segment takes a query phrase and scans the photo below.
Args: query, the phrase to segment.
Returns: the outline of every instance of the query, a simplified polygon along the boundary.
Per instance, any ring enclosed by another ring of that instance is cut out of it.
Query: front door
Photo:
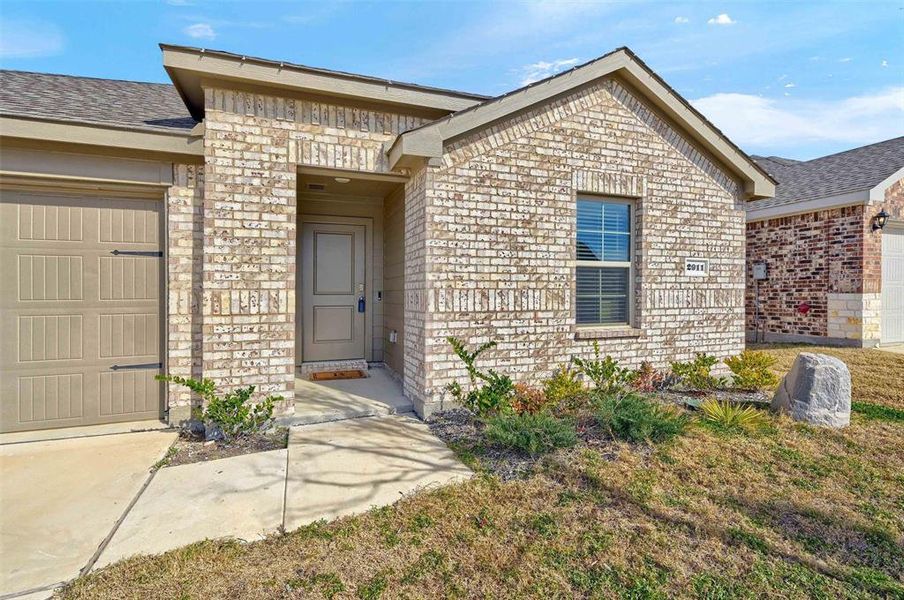
[[[301,264],[302,358],[305,362],[365,358],[365,247],[366,229],[364,225],[310,222],[303,222],[302,227]]]

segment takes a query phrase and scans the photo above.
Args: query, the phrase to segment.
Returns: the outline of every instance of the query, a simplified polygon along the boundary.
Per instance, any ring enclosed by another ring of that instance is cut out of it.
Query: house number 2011
[[[708,261],[701,259],[685,259],[685,276],[705,276],[708,272]]]

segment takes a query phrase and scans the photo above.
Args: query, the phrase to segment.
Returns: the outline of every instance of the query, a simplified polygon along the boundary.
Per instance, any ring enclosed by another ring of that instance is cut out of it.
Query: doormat
[[[316,372],[311,375],[311,381],[321,381],[345,379],[352,379],[365,378],[366,374],[361,370],[342,370],[338,371],[330,371]]]

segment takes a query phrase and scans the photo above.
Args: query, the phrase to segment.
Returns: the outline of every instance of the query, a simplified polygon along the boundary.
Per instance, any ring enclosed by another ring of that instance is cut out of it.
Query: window
[[[576,320],[578,325],[628,325],[630,317],[631,249],[632,245],[631,206],[627,201],[578,198],[577,215]]]

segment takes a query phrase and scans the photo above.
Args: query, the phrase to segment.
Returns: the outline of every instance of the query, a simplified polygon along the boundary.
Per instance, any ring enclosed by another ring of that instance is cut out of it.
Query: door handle
[[[365,312],[366,302],[365,298],[363,295],[358,297],[358,311],[359,313],[363,313]]]

